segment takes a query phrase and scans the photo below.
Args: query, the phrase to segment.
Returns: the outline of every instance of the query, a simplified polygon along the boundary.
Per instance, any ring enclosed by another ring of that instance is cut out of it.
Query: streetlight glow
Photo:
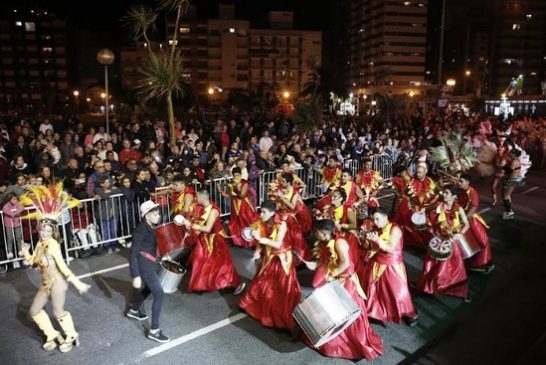
[[[415,94],[413,90],[409,92],[409,96],[412,98],[413,98]]]
[[[106,98],[106,95],[103,91],[100,95],[101,98],[104,99]]]
[[[465,72],[465,76],[467,76],[467,77],[471,75],[471,70],[466,70]]]
[[[79,96],[79,91],[77,90],[76,89],[73,93],[74,96],[77,97]]]
[[[214,94],[214,88],[210,87],[208,90],[208,94],[210,95]]]
[[[446,83],[447,86],[455,86],[456,84],[456,80],[451,78],[447,80]]]
[[[285,99],[288,99],[290,96],[290,92],[288,91],[284,91],[283,94],[282,94]]]

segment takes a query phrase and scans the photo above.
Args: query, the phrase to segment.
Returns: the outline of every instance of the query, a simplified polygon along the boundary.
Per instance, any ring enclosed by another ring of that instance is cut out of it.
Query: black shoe
[[[148,315],[141,311],[136,311],[132,309],[130,309],[126,312],[126,316],[129,318],[135,319],[139,321],[142,321],[148,319]]]
[[[152,331],[150,329],[147,333],[147,337],[152,340],[162,343],[166,343],[170,341],[170,338],[164,335],[163,334],[161,330],[158,330],[154,333],[150,332]]]

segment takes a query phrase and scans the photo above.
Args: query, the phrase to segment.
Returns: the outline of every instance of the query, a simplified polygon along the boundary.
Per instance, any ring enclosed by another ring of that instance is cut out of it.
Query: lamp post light
[[[105,79],[105,94],[104,98],[105,102],[105,110],[106,128],[106,132],[109,136],[109,101],[108,78],[108,65],[112,65],[115,59],[114,53],[108,49],[101,49],[97,54],[96,58],[100,64],[104,65]]]
[[[451,78],[446,81],[446,85],[452,87],[456,85],[456,80]]]

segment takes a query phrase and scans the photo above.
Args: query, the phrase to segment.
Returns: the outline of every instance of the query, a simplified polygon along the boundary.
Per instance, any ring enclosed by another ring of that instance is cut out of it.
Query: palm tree
[[[294,120],[297,130],[303,132],[310,132],[316,129],[317,125],[321,124],[323,117],[323,105],[321,97],[318,92],[321,84],[321,77],[319,71],[319,66],[314,57],[310,56],[306,61],[309,71],[307,76],[307,80],[299,94],[299,96],[294,105]]]
[[[147,42],[148,56],[140,70],[143,76],[137,88],[138,94],[145,103],[153,99],[166,100],[168,112],[170,141],[171,145],[175,144],[173,97],[183,97],[185,93],[183,75],[185,71],[183,64],[184,58],[180,50],[176,49],[179,25],[181,17],[189,9],[189,0],[158,0],[156,8],[152,9],[142,5],[133,6],[122,19],[131,32],[134,39],[139,40],[143,38]],[[167,13],[176,12],[176,18],[174,30],[171,38],[171,46],[168,51],[154,50],[148,34],[155,29],[155,23],[158,17],[163,12]]]

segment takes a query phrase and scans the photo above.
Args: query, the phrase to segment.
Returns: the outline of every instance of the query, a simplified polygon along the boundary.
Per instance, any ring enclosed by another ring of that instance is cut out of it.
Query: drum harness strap
[[[157,263],[158,259],[157,257],[153,255],[148,252],[144,251],[139,251],[139,254],[148,260],[154,263]]]

